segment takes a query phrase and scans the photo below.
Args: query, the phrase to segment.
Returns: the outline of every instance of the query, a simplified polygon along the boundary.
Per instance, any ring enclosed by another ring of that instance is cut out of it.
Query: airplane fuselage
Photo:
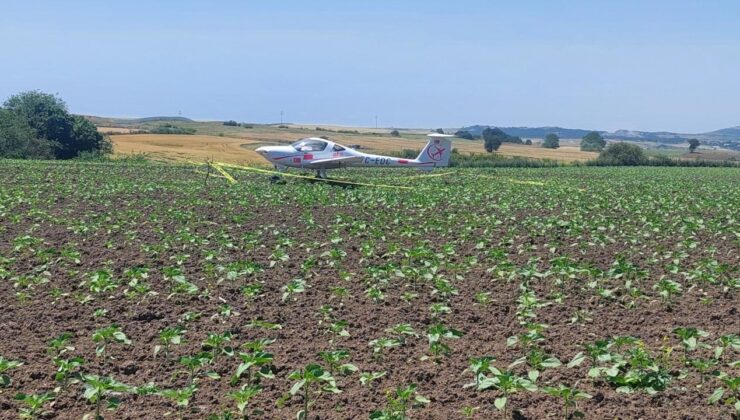
[[[299,168],[316,170],[322,172],[328,169],[335,169],[347,167],[401,167],[430,168],[441,166],[447,166],[450,145],[447,139],[431,139],[417,159],[410,159],[364,153],[352,148],[346,147],[331,141],[319,138],[306,138],[288,146],[264,146],[256,149],[265,159],[280,169],[289,168]]]

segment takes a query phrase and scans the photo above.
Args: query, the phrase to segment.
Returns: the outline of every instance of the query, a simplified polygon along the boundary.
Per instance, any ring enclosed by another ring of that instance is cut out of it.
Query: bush
[[[640,146],[634,144],[622,142],[613,143],[606,147],[599,156],[598,160],[608,164],[630,166],[635,166],[645,164],[647,163],[647,159],[643,150]]]
[[[525,145],[532,145],[532,141],[531,139],[527,139],[525,142]]]
[[[193,128],[180,127],[169,123],[165,123],[158,126],[154,128],[149,130],[150,133],[155,134],[162,134],[185,135],[190,135],[195,134],[196,130]]]
[[[31,158],[42,159],[54,159],[54,145],[51,141],[37,137],[36,133],[30,126],[25,119],[15,114],[8,110],[0,109],[0,157],[16,159],[27,159]]]
[[[36,91],[27,91],[10,97],[4,104],[0,118],[0,157],[47,158],[69,159],[77,156],[82,152],[95,152],[108,153],[112,149],[108,141],[91,122],[83,117],[70,114],[63,100],[57,96]]]
[[[592,131],[582,138],[580,148],[583,151],[594,151],[601,152],[604,148],[606,146],[606,142],[602,136],[598,132]]]
[[[392,130],[390,133],[391,136],[394,137],[400,137],[400,134],[398,130]]]
[[[560,147],[559,144],[559,138],[556,134],[552,133],[549,133],[545,138],[542,144],[542,147],[545,148],[556,149]]]
[[[463,130],[458,130],[455,134],[456,137],[468,140],[472,140],[475,138],[474,137],[469,131]]]
[[[239,125],[236,121],[232,120],[227,120],[229,121],[224,121],[223,124],[225,126],[239,126]]]
[[[490,153],[496,150],[498,150],[502,143],[508,136],[501,130],[497,128],[492,129],[489,127],[483,130],[482,134],[484,141],[484,146],[486,151]]]

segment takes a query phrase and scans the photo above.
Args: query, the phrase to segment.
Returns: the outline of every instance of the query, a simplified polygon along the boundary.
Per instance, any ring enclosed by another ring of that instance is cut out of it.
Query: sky
[[[629,0],[449,1],[424,0],[138,1],[20,1],[0,0],[0,101],[17,92],[36,89],[62,96],[73,113],[103,116],[134,117],[177,115],[203,120],[233,120],[258,123],[279,123],[281,110],[286,122],[364,126],[374,126],[376,116],[380,127],[451,128],[475,124],[503,126],[552,126],[605,130],[623,129],[696,133],[740,125],[740,1]]]

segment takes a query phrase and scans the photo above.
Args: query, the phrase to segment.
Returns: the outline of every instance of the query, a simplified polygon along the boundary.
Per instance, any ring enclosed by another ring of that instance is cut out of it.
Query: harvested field
[[[107,134],[127,134],[131,132],[132,130],[128,128],[98,126],[97,129],[99,132]]]
[[[251,418],[292,418],[309,403],[309,419],[350,419],[401,412],[422,419],[478,418],[563,419],[563,400],[552,395],[560,384],[583,392],[576,409],[591,419],[730,419],[736,408],[728,383],[739,376],[740,169],[676,168],[592,168],[448,170],[446,176],[417,177],[418,172],[366,170],[338,171],[338,176],[363,182],[414,186],[413,190],[350,188],[292,180],[278,185],[259,175],[234,171],[237,185],[206,177],[191,166],[109,163],[0,161],[0,329],[0,354],[8,377],[0,391],[0,416],[13,419],[24,406],[14,395],[50,393],[52,400],[42,404],[49,418],[80,418],[95,411],[95,402],[85,398],[85,390],[100,377],[114,379],[115,391],[101,391],[103,398],[120,400],[104,418],[235,418],[242,409]],[[246,140],[201,138],[224,145],[227,155]],[[307,395],[299,377],[308,372],[312,381]],[[397,390],[415,386],[408,399],[397,397]],[[721,387],[724,395],[710,404],[708,400]]]
[[[135,135],[127,135],[111,136],[115,155],[145,154],[155,159],[168,161],[189,160],[201,162],[208,160],[212,160],[230,163],[247,164],[265,164],[264,159],[254,151],[241,146],[248,146],[255,142],[251,140],[215,136],[193,135],[172,135],[139,134]]]
[[[364,151],[382,153],[407,149],[420,150],[426,142],[425,135],[416,135],[400,138],[367,134],[350,134],[315,132],[303,130],[255,129],[232,134],[232,136],[182,135],[157,135],[153,134],[112,136],[115,154],[129,154],[146,153],[157,159],[170,160],[180,160],[184,159],[201,160],[208,158],[234,163],[266,164],[258,154],[251,151],[262,145],[285,144],[291,143],[303,137],[327,135],[332,140],[345,145],[361,145]],[[561,161],[584,161],[598,157],[597,153],[580,151],[577,146],[565,146],[558,149],[544,149],[540,147],[512,144],[503,144],[497,153],[506,156],[515,156],[539,159],[549,159]],[[462,153],[484,153],[482,142],[455,139],[452,146]]]

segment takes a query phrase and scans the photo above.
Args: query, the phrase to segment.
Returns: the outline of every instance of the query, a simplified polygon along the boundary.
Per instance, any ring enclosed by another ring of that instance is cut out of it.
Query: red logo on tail
[[[433,145],[435,146],[430,146],[427,150],[427,154],[430,159],[436,162],[440,161],[442,158],[443,153],[446,149],[447,148],[443,148],[438,145]]]

